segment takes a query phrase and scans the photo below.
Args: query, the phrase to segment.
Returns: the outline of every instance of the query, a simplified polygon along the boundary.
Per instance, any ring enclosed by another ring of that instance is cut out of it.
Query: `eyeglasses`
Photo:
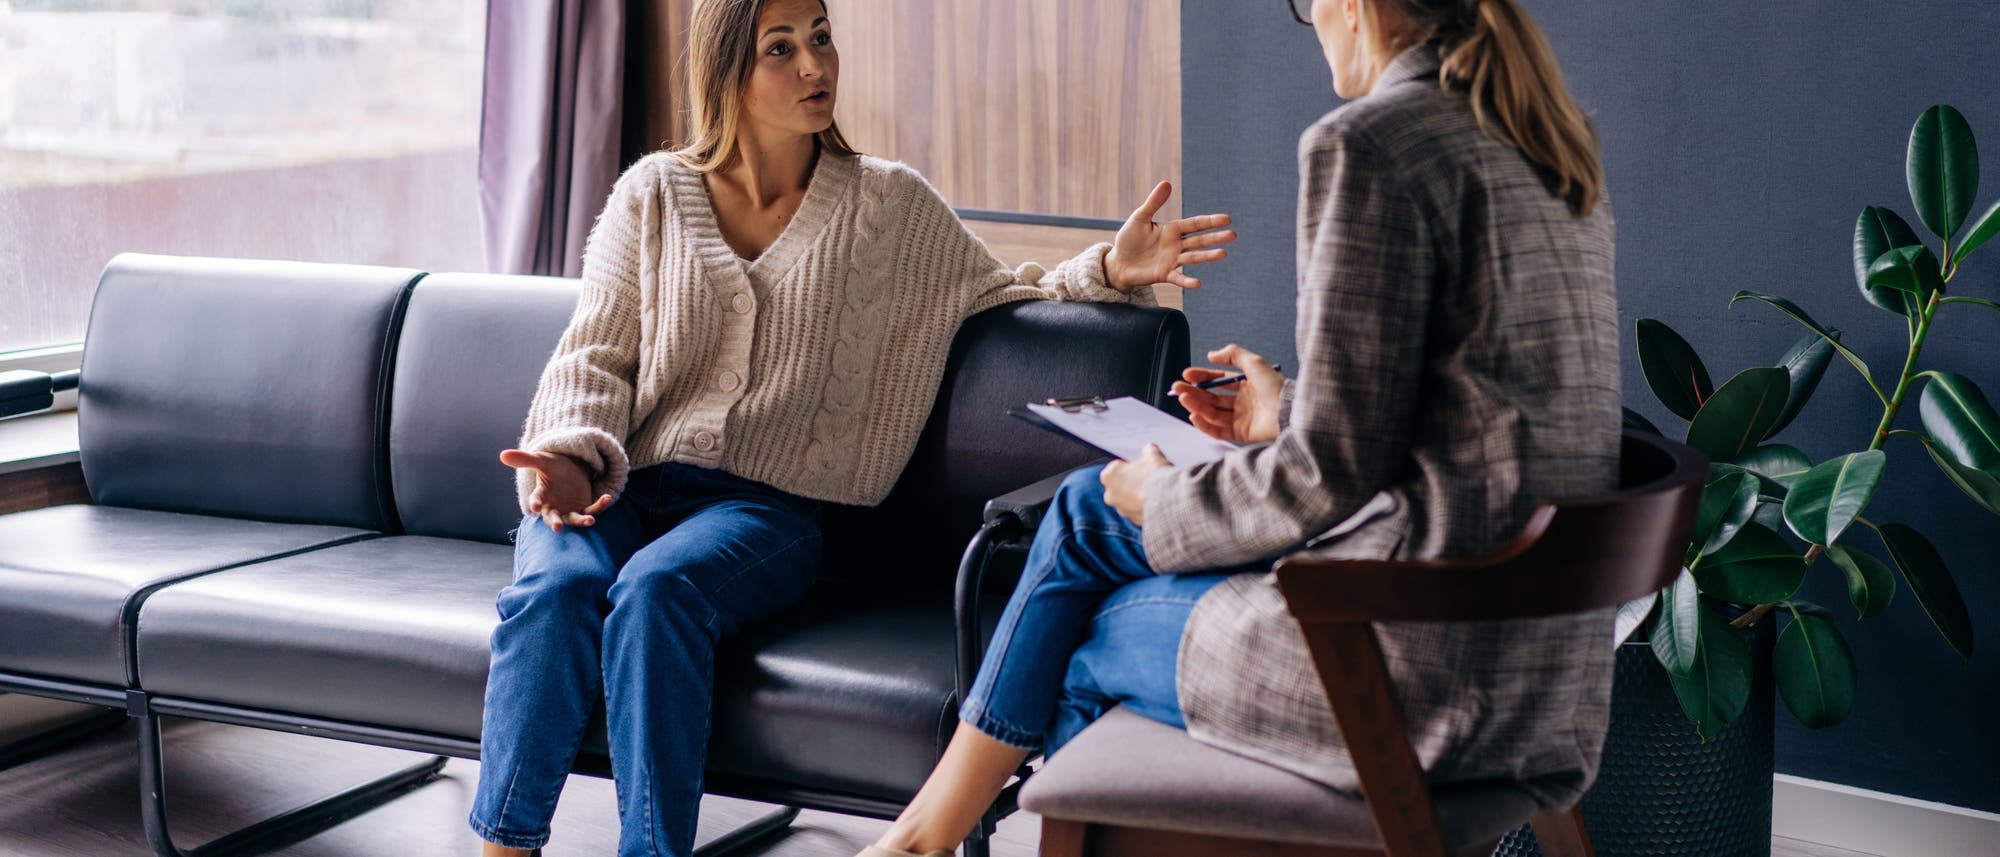
[[[1313,0],[1288,0],[1289,8],[1294,18],[1298,23],[1310,26],[1312,24],[1311,17],[1311,9]]]

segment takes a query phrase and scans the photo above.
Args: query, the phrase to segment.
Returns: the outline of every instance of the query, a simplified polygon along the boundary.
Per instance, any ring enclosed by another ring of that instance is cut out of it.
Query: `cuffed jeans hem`
[[[968,702],[962,706],[959,715],[960,720],[993,739],[1009,746],[1031,752],[1041,749],[1045,736],[1039,733],[1021,729],[986,712]]]
[[[550,839],[550,834],[544,833],[538,836],[525,836],[504,834],[494,830],[481,822],[476,817],[468,818],[469,825],[476,835],[489,842],[509,848],[532,850],[544,847]]]

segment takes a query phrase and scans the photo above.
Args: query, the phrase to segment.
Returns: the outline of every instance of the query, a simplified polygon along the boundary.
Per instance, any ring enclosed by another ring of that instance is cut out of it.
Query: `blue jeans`
[[[675,463],[633,471],[624,494],[589,527],[552,531],[536,516],[525,517],[515,539],[515,581],[500,592],[484,714],[480,778],[469,823],[488,841],[515,848],[537,848],[546,843],[556,802],[593,713],[602,699],[621,822],[621,857],[688,855],[693,850],[711,715],[713,651],[720,638],[798,602],[819,572],[821,535],[819,504],[722,472]]]
[[[1105,503],[1099,466],[1077,471],[1065,480],[1035,535],[1022,576],[1000,620],[974,684],[959,717],[983,733],[1009,745],[1051,754],[1114,705],[1178,728],[1186,728],[1176,692],[1176,664],[1181,636],[1196,600],[1232,574],[1269,571],[1270,560],[1197,574],[1159,575],[1152,571],[1144,552],[1141,530]]]

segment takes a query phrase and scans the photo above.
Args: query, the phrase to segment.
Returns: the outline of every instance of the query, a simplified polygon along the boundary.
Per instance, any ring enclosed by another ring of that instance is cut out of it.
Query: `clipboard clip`
[[[1108,406],[1100,396],[1085,396],[1068,398],[1050,398],[1044,401],[1046,405],[1059,408],[1067,413],[1075,413],[1084,411],[1097,412],[1108,411]]]

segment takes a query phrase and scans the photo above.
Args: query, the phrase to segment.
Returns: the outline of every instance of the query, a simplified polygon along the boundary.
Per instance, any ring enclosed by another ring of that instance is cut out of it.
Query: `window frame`
[[[82,341],[49,346],[0,352],[0,372],[20,370],[55,373],[80,369],[84,346]],[[56,395],[54,405],[48,410],[35,412],[39,414],[55,413],[75,410],[77,393],[71,390]]]

